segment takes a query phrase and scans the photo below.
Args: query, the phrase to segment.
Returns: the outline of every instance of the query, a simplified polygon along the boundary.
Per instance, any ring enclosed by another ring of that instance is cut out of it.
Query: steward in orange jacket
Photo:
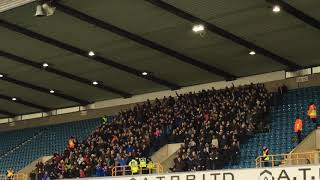
[[[315,104],[314,103],[310,103],[310,105],[309,105],[307,114],[310,119],[315,123],[316,123],[317,117],[317,109]]]
[[[303,123],[299,116],[297,116],[294,124],[294,131],[297,135],[297,139],[299,143],[302,141],[301,132],[302,134]]]
[[[77,145],[77,141],[75,137],[70,137],[68,141],[68,147],[70,151],[71,149],[71,151],[75,149]]]

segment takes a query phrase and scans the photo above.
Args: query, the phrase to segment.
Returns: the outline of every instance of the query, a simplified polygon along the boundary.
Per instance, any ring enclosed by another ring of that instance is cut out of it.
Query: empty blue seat
[[[270,116],[271,120],[271,130],[269,133],[265,133],[257,134],[246,143],[241,145],[241,152],[240,163],[235,165],[231,165],[227,167],[233,168],[237,168],[241,167],[244,168],[255,167],[255,160],[258,155],[261,155],[261,150],[263,146],[267,146],[270,150],[270,154],[278,154],[287,153],[291,151],[297,144],[297,143],[291,140],[297,135],[293,131],[294,122],[296,115],[300,115],[300,117],[304,120],[303,137],[306,137],[312,130],[314,126],[310,120],[306,120],[306,111],[307,107],[310,102],[316,102],[316,104],[320,105],[320,87],[309,87],[311,88],[306,88],[291,90],[289,92],[273,102],[278,102],[271,108],[271,112]]]
[[[87,137],[100,123],[100,119],[91,119],[82,121],[67,123],[55,125],[38,128],[33,128],[9,132],[0,133],[1,141],[0,145],[0,174],[4,173],[7,168],[12,167],[17,171],[23,168],[31,162],[42,156],[51,155],[56,152],[63,152],[66,146],[67,139],[71,136],[76,136],[80,142]],[[30,139],[31,140],[22,145],[17,149],[11,152],[7,151]],[[7,153],[7,156],[1,156],[2,153]]]

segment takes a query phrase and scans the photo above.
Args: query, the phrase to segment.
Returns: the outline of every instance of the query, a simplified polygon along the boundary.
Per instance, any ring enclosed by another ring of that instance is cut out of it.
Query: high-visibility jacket
[[[132,159],[129,163],[128,165],[130,166],[132,174],[133,173],[137,173],[139,169],[138,162],[134,159]]]
[[[70,149],[74,149],[75,148],[75,144],[76,142],[75,138],[70,138],[68,141],[68,146]]]
[[[315,104],[311,104],[309,107],[308,112],[308,116],[311,118],[317,118],[317,112]]]
[[[154,165],[153,161],[151,161],[147,164],[147,168],[151,170],[154,169]]]
[[[104,125],[108,123],[108,117],[107,116],[103,116],[102,119],[102,124],[104,124]]]
[[[296,119],[294,126],[294,132],[302,131],[303,125],[303,123],[301,119]]]
[[[267,148],[263,150],[263,160],[266,161],[270,160],[269,155],[269,149]]]
[[[7,170],[7,174],[6,172],[7,178],[8,178],[12,179],[14,175],[14,171],[12,170]]]
[[[142,168],[146,168],[147,166],[146,158],[139,158],[139,162],[140,162],[139,166]]]

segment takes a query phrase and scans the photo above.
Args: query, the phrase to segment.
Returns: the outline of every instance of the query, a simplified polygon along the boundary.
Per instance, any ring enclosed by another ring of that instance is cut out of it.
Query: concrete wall
[[[297,147],[293,149],[290,153],[295,153],[308,152],[318,150],[320,150],[320,128],[317,128],[317,129],[310,133]]]
[[[174,163],[173,161],[177,156],[177,151],[179,150],[182,143],[177,143],[173,144],[168,144],[164,146],[161,148],[151,156],[151,158],[154,162],[158,162],[159,163],[163,166],[163,170],[164,172],[168,172],[169,170],[169,168],[173,167]]]
[[[290,89],[294,89],[308,87],[316,86],[320,86],[320,74],[311,74],[313,75],[308,75],[308,80],[307,82],[297,83],[297,78],[291,78],[280,80],[278,80],[266,83],[265,84],[268,90],[273,91],[277,91],[278,86],[285,84]]]
[[[42,157],[41,157],[35,160],[25,167],[18,172],[18,173],[29,174],[31,173],[31,171],[35,170],[36,164],[39,162],[45,163],[46,162],[54,156],[44,156]],[[29,176],[28,177],[29,179]]]
[[[175,153],[179,150],[182,143],[178,143],[174,144],[168,144],[162,147],[156,152],[151,156],[151,158],[154,162],[158,162],[161,163],[167,159],[169,157]]]
[[[288,156],[289,156],[291,160],[289,160],[288,159],[287,164],[292,165],[296,165],[315,164],[319,164],[319,160],[320,140],[320,128],[317,128],[317,129],[310,133],[297,147],[292,150]]]
[[[125,109],[133,107],[136,104],[128,104],[126,105],[122,105],[108,108],[96,109],[89,110],[76,112],[53,116],[49,116],[47,117],[30,119],[26,120],[14,121],[10,123],[4,123],[0,124],[0,132],[8,131],[26,128],[37,127],[49,125],[59,124],[63,123],[76,121],[89,119],[98,118],[99,118],[105,115],[114,115],[118,113],[121,109]]]

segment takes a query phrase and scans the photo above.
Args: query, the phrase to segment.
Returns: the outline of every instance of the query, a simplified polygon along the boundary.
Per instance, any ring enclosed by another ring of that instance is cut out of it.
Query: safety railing
[[[153,167],[147,167],[145,168],[139,167],[138,171],[139,172],[135,174],[157,174],[163,173],[163,166],[159,163],[155,163],[154,162]],[[116,176],[133,175],[134,173],[132,171],[130,166],[126,165],[127,166],[116,166],[112,168],[112,176]]]
[[[19,174],[14,174],[13,177],[9,177],[4,174],[0,174],[0,180],[27,180],[28,178],[28,176],[27,175],[22,173],[17,173]]]
[[[295,153],[283,154],[269,155],[269,160],[262,160],[264,159],[263,156],[260,156],[256,158],[256,166],[257,168],[262,167],[268,167],[283,166],[298,165],[315,164],[319,164],[319,157],[320,151],[313,151],[309,152]]]

